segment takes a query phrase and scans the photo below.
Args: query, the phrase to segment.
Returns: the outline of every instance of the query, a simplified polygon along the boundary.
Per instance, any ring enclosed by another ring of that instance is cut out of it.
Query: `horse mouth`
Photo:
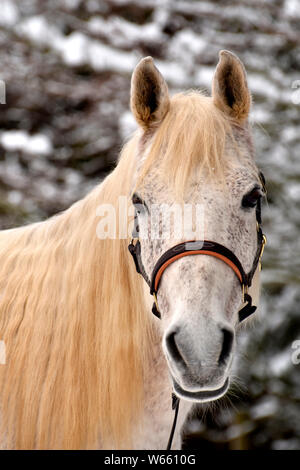
[[[229,378],[227,377],[223,385],[219,388],[212,390],[202,390],[194,392],[189,391],[185,390],[173,379],[173,386],[175,394],[180,398],[190,401],[194,402],[203,403],[213,401],[218,399],[225,395],[228,390],[229,386]]]

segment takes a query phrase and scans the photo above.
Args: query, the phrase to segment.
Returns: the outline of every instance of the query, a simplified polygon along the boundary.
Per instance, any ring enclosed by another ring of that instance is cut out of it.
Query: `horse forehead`
[[[148,206],[155,204],[169,206],[170,210],[173,206],[196,205],[200,208],[202,208],[207,216],[209,212],[213,218],[224,215],[225,211],[229,217],[232,208],[231,197],[237,196],[240,191],[238,189],[234,191],[229,190],[229,192],[225,189],[225,185],[221,187],[205,184],[203,181],[191,183],[190,187],[187,190],[183,200],[177,199],[172,188],[167,186],[157,178],[153,177],[148,180],[147,184],[144,185],[143,194]],[[236,179],[233,175],[231,179],[234,185]]]
[[[224,199],[228,200],[230,196],[234,197],[239,195],[249,184],[253,177],[253,169],[241,163],[237,165],[228,166],[224,172],[223,180],[214,180],[205,176],[205,173],[198,176],[196,170],[192,177],[187,181],[184,199],[188,202],[197,202],[200,196],[204,203],[212,204],[220,201]],[[174,195],[176,188],[171,184],[167,183],[166,175],[162,175],[160,170],[153,169],[145,175],[142,186],[144,195],[148,197],[150,201],[155,202],[158,200],[169,203],[174,201]]]

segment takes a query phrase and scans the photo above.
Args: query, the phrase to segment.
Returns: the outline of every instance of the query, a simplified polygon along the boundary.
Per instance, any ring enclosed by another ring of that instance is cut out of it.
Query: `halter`
[[[205,255],[212,256],[222,261],[232,269],[237,277],[240,283],[242,291],[242,301],[243,307],[238,311],[240,323],[256,311],[257,306],[252,305],[252,298],[248,291],[249,287],[251,286],[254,275],[257,269],[261,270],[261,260],[266,242],[266,237],[263,233],[261,227],[261,202],[259,198],[256,209],[257,247],[252,267],[248,273],[245,272],[241,263],[234,253],[224,246],[214,241],[204,240],[189,241],[178,244],[165,251],[155,264],[150,280],[144,268],[141,257],[141,245],[138,238],[135,244],[133,238],[128,247],[134,261],[137,273],[141,274],[144,279],[150,287],[150,293],[154,298],[154,303],[152,309],[153,314],[159,318],[161,318],[157,299],[157,295],[163,273],[167,268],[171,264],[177,260],[186,256],[199,255]],[[173,393],[172,407],[175,411],[175,415],[167,450],[171,448],[172,440],[175,429],[179,404],[179,400]],[[260,171],[260,178],[265,190],[265,178]]]
[[[257,243],[257,248],[251,270],[246,274],[241,263],[232,251],[217,242],[205,240],[188,241],[176,245],[164,252],[155,265],[150,280],[144,268],[141,257],[141,245],[138,238],[136,244],[132,240],[128,248],[134,260],[137,272],[142,275],[144,279],[150,287],[150,293],[154,298],[154,303],[151,311],[159,318],[161,318],[157,298],[157,294],[162,276],[167,267],[174,262],[182,257],[194,255],[209,255],[221,260],[229,266],[234,272],[240,283],[242,291],[242,303],[245,304],[239,311],[239,321],[241,322],[256,311],[257,306],[252,305],[252,297],[249,295],[248,290],[252,283],[253,278],[257,268],[261,269],[261,260],[266,242],[266,237],[263,233],[261,227],[261,204],[260,199],[257,204],[256,211]],[[264,186],[265,181],[261,172],[260,175]]]

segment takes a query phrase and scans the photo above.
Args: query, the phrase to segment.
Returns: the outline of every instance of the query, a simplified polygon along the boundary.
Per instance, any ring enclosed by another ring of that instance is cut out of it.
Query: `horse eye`
[[[242,203],[242,207],[245,208],[254,208],[257,204],[259,200],[263,195],[263,193],[260,187],[259,186],[255,186],[250,192],[243,196]]]
[[[146,207],[147,207],[146,204],[142,198],[136,193],[134,193],[132,197],[132,202],[135,207],[138,214]]]
[[[132,197],[132,201],[133,205],[144,205],[144,202],[137,193],[134,193]]]

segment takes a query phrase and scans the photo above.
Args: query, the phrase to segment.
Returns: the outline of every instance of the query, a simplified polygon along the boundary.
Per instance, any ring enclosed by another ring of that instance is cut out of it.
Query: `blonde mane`
[[[223,184],[227,170],[243,163],[257,177],[257,169],[254,162],[253,155],[243,153],[234,133],[240,132],[243,139],[251,136],[247,132],[247,137],[242,135],[245,131],[244,127],[240,127],[236,121],[232,120],[215,106],[212,98],[195,91],[189,91],[184,93],[179,93],[172,98],[170,109],[157,130],[143,166],[138,183],[142,185],[145,176],[153,167],[165,180],[166,184],[173,187],[177,196],[182,197],[189,183],[192,174],[196,175],[195,179],[199,181],[201,177],[217,184]]]
[[[151,335],[150,315],[145,312],[140,286],[141,282],[128,258],[127,240],[99,240],[96,235],[96,207],[102,202],[116,204],[119,186],[125,194],[128,190],[131,177],[133,140],[124,150],[121,161],[113,173],[97,188],[84,199],[73,205],[69,210],[45,222],[22,228],[2,232],[0,239],[1,270],[0,275],[0,339],[5,341],[7,364],[0,367],[1,436],[5,436],[5,447],[22,449],[41,448],[69,449],[92,448],[98,445],[126,445],[126,439],[139,414],[143,397],[143,372],[147,358]]]
[[[96,234],[97,223],[96,208],[102,203],[109,203],[117,207],[119,194],[130,196],[140,137],[136,134],[123,149],[120,160],[115,170],[92,192],[65,212],[46,221],[29,226],[0,232],[0,339],[6,343],[6,365],[0,365],[0,431],[4,448],[31,449],[76,449],[114,446],[129,447],[132,430],[136,425],[142,411],[144,376],[152,350],[154,331],[150,314],[145,308],[141,276],[137,275],[127,250],[128,240],[100,240]],[[173,98],[170,110],[154,137],[152,147],[142,170],[144,174],[155,164],[171,179],[177,188],[185,187],[190,174],[200,162],[203,167],[221,172],[225,165],[221,158],[224,152],[226,136],[230,133],[230,125],[221,112],[212,105],[211,99],[196,93],[178,95]]]

